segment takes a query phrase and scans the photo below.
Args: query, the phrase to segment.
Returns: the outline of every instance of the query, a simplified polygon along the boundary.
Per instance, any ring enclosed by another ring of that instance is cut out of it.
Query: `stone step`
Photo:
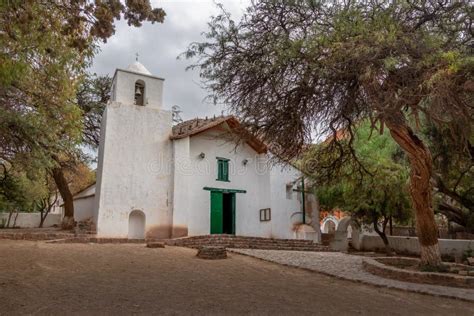
[[[211,242],[218,243],[236,243],[234,244],[242,243],[263,244],[268,244],[277,245],[282,244],[289,245],[287,244],[296,245],[306,246],[308,245],[312,245],[315,243],[307,243],[287,242],[277,242],[271,241],[267,242],[263,241],[258,241],[240,240],[237,239],[233,240],[203,240],[199,241],[195,240],[191,241],[175,241],[176,244],[184,243],[189,244],[197,243],[195,244]]]
[[[180,245],[197,246],[210,243],[218,245],[218,244],[222,244],[238,246],[252,245],[273,246],[277,247],[280,246],[304,247],[320,246],[316,244],[304,244],[282,243],[274,243],[256,242],[252,242],[244,241],[246,242],[230,241],[203,241],[201,242],[170,242],[170,244],[172,243],[176,245]]]
[[[227,235],[206,235],[204,236],[194,236],[168,240],[165,242],[169,245],[179,246],[191,248],[199,248],[203,246],[220,246],[228,248],[255,249],[268,249],[285,250],[308,251],[329,251],[329,247],[318,244],[316,244],[310,240],[278,239],[274,239],[258,237],[250,237]]]
[[[310,245],[306,246],[302,245],[298,246],[281,244],[279,245],[259,244],[240,244],[230,243],[226,244],[214,243],[212,244],[219,245],[226,245],[229,247],[240,248],[261,247],[282,247],[303,248],[320,248],[325,246],[316,246]],[[198,247],[202,245],[210,244],[212,243],[200,243],[198,244],[182,244],[191,247]],[[182,245],[180,244],[174,244],[177,245]]]

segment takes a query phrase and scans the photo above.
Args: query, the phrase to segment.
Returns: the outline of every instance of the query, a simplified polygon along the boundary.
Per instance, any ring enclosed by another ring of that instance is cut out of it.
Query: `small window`
[[[229,159],[221,158],[217,158],[217,171],[218,169],[217,176],[217,180],[220,181],[229,181]]]
[[[260,209],[260,221],[270,221],[271,219],[271,210],[270,208],[266,208],[264,209]]]
[[[291,184],[287,184],[286,187],[286,199],[290,199],[290,201],[293,197],[293,185]]]

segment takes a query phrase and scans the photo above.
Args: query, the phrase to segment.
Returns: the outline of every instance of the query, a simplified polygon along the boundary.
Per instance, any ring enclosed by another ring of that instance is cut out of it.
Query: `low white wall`
[[[95,197],[96,196],[92,195],[87,197],[76,199],[74,201],[74,217],[75,221],[83,221],[88,219],[92,219],[94,215],[94,199]]]
[[[474,240],[444,239],[439,239],[440,251],[442,255],[460,256],[465,251],[471,249],[474,251]],[[417,255],[420,254],[420,248],[417,237],[388,236],[390,246],[397,252]],[[379,236],[374,236],[362,235],[361,237],[360,246],[361,250],[373,251],[376,250],[383,250],[384,248],[383,242]]]
[[[19,213],[14,227],[29,228],[37,228],[40,223],[40,213]],[[44,221],[43,227],[50,227],[54,225],[59,225],[61,221],[61,214],[49,214],[46,218],[45,223]],[[7,213],[0,213],[0,222],[3,222],[3,218],[5,221],[5,225],[8,220],[9,214]],[[13,227],[13,224],[16,214],[13,214],[10,223],[10,227]]]

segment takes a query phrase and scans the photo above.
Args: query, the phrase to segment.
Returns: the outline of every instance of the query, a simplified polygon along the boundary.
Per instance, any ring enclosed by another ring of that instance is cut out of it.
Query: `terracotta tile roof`
[[[172,135],[170,138],[173,140],[195,135],[220,125],[226,123],[230,130],[237,133],[255,150],[259,153],[265,153],[267,150],[267,146],[255,136],[251,135],[248,131],[241,127],[240,122],[233,116],[217,116],[219,117],[207,118],[197,118],[182,122],[176,125],[172,128]]]
[[[325,144],[327,144],[331,142],[335,139],[337,141],[342,140],[348,137],[349,133],[348,134],[347,130],[341,128],[336,131],[335,135],[333,134],[329,135],[323,142]]]
[[[217,116],[219,117],[207,118],[197,118],[185,121],[173,126],[171,139],[178,139],[183,138],[194,135],[219,125],[225,122],[230,119],[236,119],[232,116]]]

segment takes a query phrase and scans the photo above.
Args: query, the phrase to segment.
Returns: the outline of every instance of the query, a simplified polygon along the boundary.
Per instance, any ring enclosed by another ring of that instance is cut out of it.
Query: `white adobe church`
[[[172,238],[197,235],[222,234],[275,238],[296,238],[320,241],[319,216],[314,197],[310,194],[301,194],[302,173],[290,164],[271,164],[267,146],[255,137],[242,137],[242,130],[237,119],[231,116],[189,120],[173,126],[171,111],[163,109],[162,99],[164,79],[152,75],[138,60],[126,69],[117,69],[114,75],[110,101],[105,110],[102,121],[96,184],[75,195],[75,220],[80,221],[91,218],[95,224],[98,237],[137,238]],[[303,208],[306,216],[303,220]]]

